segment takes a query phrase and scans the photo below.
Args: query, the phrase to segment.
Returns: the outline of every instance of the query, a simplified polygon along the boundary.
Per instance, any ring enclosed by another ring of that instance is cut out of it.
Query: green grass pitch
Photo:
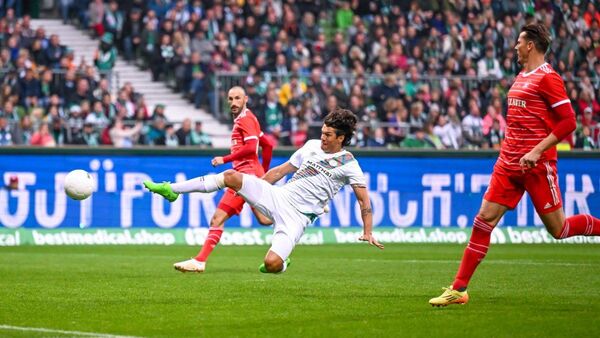
[[[407,245],[387,245],[384,251],[363,245],[298,246],[292,256],[292,265],[286,273],[275,275],[260,274],[257,269],[267,247],[217,247],[204,274],[182,274],[172,269],[172,263],[194,255],[197,248],[181,246],[102,247],[0,247],[0,337],[63,337],[77,334],[17,330],[8,326],[119,335],[161,337],[227,337],[231,336],[280,337],[387,337],[391,336],[522,337],[587,337],[600,336],[600,245],[493,245],[470,286],[471,301],[468,305],[433,309],[426,301],[441,292],[441,287],[449,283],[455,274],[464,245]]]

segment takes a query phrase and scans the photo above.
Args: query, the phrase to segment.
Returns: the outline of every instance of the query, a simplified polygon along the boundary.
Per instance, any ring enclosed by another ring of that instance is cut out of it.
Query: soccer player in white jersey
[[[262,179],[249,175],[230,170],[217,174],[203,176],[195,179],[197,186],[194,191],[206,193],[213,192],[227,187],[234,190],[252,206],[271,219],[274,225],[274,233],[271,246],[264,259],[264,263],[259,268],[261,272],[274,273],[285,271],[289,262],[289,255],[302,236],[306,227],[322,214],[326,205],[343,186],[349,184],[356,195],[360,207],[364,230],[360,239],[383,250],[383,246],[372,236],[372,213],[368,191],[362,170],[353,155],[343,148],[349,144],[356,127],[357,117],[349,110],[337,108],[325,117],[320,140],[311,140],[293,154],[287,162],[268,171]],[[271,185],[292,172],[294,176],[283,186]],[[160,189],[154,192],[161,194],[166,189]],[[190,266],[195,263],[192,258],[189,262]]]

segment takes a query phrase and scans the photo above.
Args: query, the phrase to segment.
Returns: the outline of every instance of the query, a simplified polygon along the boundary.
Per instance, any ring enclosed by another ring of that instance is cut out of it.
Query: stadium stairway
[[[157,104],[166,104],[166,115],[170,122],[177,124],[187,117],[194,121],[203,121],[203,130],[211,136],[214,147],[223,147],[228,148],[230,144],[230,127],[220,122],[204,110],[197,109],[179,94],[175,93],[163,82],[152,82],[150,70],[142,70],[133,64],[129,64],[119,57],[113,70],[118,73],[120,86],[127,82],[131,82],[136,92],[143,94],[147,105],[151,112]],[[93,64],[93,57],[99,43],[84,32],[70,25],[64,25],[60,19],[36,19],[31,21],[34,29],[42,26],[46,31],[46,35],[58,34],[61,44],[73,50],[78,65],[82,56],[88,64]]]

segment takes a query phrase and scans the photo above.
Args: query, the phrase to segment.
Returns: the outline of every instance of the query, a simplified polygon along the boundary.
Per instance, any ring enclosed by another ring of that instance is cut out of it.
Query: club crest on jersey
[[[337,167],[341,166],[354,160],[354,156],[350,153],[346,153],[339,156],[328,159],[326,159],[319,161],[319,164],[324,167],[328,169],[333,169]]]
[[[526,102],[527,101],[514,98],[510,98],[509,96],[508,101],[508,105],[510,106],[514,106],[522,108],[526,108]]]

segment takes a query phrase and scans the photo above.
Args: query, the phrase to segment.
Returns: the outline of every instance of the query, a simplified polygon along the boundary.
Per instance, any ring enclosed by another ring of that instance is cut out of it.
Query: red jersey
[[[540,142],[550,134],[555,126],[560,120],[559,115],[552,110],[561,105],[570,103],[564,87],[563,80],[549,64],[545,63],[529,73],[521,72],[516,78],[507,95],[508,103],[507,123],[505,137],[497,164],[504,169],[513,170],[521,170],[519,163],[520,158],[530,151]],[[539,160],[540,162],[557,159],[556,146],[543,153]]]
[[[258,159],[258,142],[261,132],[260,125],[256,117],[249,109],[246,109],[236,117],[234,121],[231,137],[231,154],[235,154],[246,144],[253,139],[256,144],[254,151],[240,158],[237,158],[232,161],[234,170],[245,173],[262,176],[265,173]],[[225,156],[225,162],[230,162],[226,159],[232,155]]]

